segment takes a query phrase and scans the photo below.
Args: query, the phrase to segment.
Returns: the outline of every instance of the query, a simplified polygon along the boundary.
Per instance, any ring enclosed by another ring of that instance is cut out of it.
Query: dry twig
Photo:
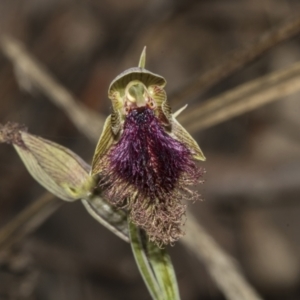
[[[186,124],[186,129],[190,132],[194,133],[202,129],[208,128],[247,112],[258,108],[273,101],[281,99],[289,95],[300,91],[300,61],[287,69],[271,73],[271,74],[254,80],[239,86],[238,87],[213,98],[209,99],[204,103],[193,110],[188,114],[183,114],[178,118],[182,123]]]
[[[186,226],[186,230],[187,234],[181,240],[197,257],[206,267],[212,277],[222,292],[223,292],[227,299],[234,300],[257,300],[261,299],[254,289],[250,286],[241,273],[237,265],[233,259],[221,249],[211,236],[207,233],[190,214]]]
[[[185,105],[186,100],[200,95],[215,85],[223,79],[227,77],[261,56],[266,52],[278,44],[300,33],[300,15],[298,15],[264,34],[256,41],[249,46],[245,47],[227,55],[224,60],[203,74],[203,72],[199,75],[194,77],[194,79],[189,81],[184,87],[179,88],[179,90],[169,97],[171,100],[180,105]]]
[[[0,43],[3,53],[13,62],[19,83],[22,87],[29,90],[33,87],[45,94],[51,101],[65,112],[80,131],[93,141],[99,137],[105,118],[87,107],[74,98],[70,92],[56,81],[44,67],[33,57],[26,50],[19,42],[8,36],[1,37]]]
[[[0,252],[7,249],[17,242],[18,242],[23,238],[34,231],[55,211],[61,206],[64,202],[57,199],[51,194],[46,191],[41,197],[28,206],[15,217],[11,221],[1,228],[0,233]]]

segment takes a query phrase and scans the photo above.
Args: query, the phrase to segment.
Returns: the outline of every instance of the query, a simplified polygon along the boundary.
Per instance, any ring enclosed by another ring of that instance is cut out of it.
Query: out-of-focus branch
[[[194,79],[189,81],[185,86],[181,88],[172,95],[171,94],[170,99],[180,105],[184,105],[187,100],[200,95],[215,85],[223,79],[227,77],[261,56],[266,52],[278,44],[300,33],[300,15],[298,15],[293,18],[283,23],[277,27],[264,34],[249,46],[245,47],[227,55],[225,59],[217,65],[206,72],[194,77]]]
[[[10,37],[6,36],[2,36],[0,40],[0,45],[3,52],[6,56],[8,58],[13,62],[18,80],[20,85],[26,89],[35,88],[49,97],[50,100],[67,114],[77,128],[90,139],[94,141],[99,137],[105,118],[87,107],[74,98],[70,92],[56,81],[50,74],[24,47],[21,43]]]
[[[243,158],[236,158],[228,159],[228,157],[215,159],[213,166],[211,165],[209,174],[213,174],[214,180],[207,180],[205,184],[205,194],[209,195],[210,203],[220,205],[241,207],[241,196],[243,199],[242,206],[258,207],[279,206],[287,206],[291,205],[300,206],[299,200],[300,188],[299,182],[300,174],[300,164],[296,159],[284,160],[283,162],[273,163],[271,168],[259,161],[254,166],[253,161],[248,161]],[[214,161],[214,157],[210,157],[210,160]],[[260,160],[264,163],[264,157]],[[287,157],[289,157],[289,152],[287,151]]]
[[[64,202],[55,198],[51,193],[45,192],[42,196],[30,205],[28,206],[9,222],[4,226],[0,230],[0,252],[7,249],[17,242],[18,242],[24,237],[36,230],[49,216],[61,206]]]
[[[274,72],[269,75],[259,78],[239,86],[214,98],[209,99],[204,103],[198,106],[187,114],[182,114],[179,118],[180,122],[184,123],[186,128],[189,132],[194,133],[200,130],[213,126],[237,116],[260,107],[275,100],[283,99],[289,95],[300,91],[300,61],[287,69]]]
[[[245,279],[232,257],[231,257],[222,250],[214,240],[194,218],[190,215],[186,224],[186,230],[187,234],[181,240],[196,256],[206,267],[212,277],[222,292],[223,292],[227,299],[234,300],[257,300],[262,299]]]

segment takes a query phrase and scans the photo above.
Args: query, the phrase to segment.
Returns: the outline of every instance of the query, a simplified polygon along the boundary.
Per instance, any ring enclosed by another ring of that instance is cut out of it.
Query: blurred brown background
[[[107,89],[114,77],[127,68],[136,66],[143,46],[147,44],[147,69],[166,77],[168,83],[166,90],[171,96],[196,75],[208,70],[232,51],[252,41],[300,10],[300,2],[296,0],[278,0],[176,1],[56,0],[0,0],[0,34],[9,34],[24,43],[31,54],[49,69],[53,76],[87,106],[105,115],[110,113],[110,103],[107,97]],[[299,93],[194,134],[205,154],[206,183],[200,187],[204,201],[190,205],[195,215],[208,231],[226,251],[235,257],[249,281],[265,299],[300,300],[300,198],[300,117]],[[104,228],[88,215],[80,202],[66,203],[58,210],[35,232],[0,256],[0,299],[80,300],[85,299],[150,299],[133,259],[129,246]],[[95,145],[80,133],[62,111],[53,105],[44,94],[34,89],[20,90],[12,63],[0,52],[0,123],[11,121],[26,124],[31,132],[69,147],[90,163]],[[29,175],[17,155],[10,146],[0,145],[0,229],[31,203],[45,192]],[[203,101],[250,80],[289,66],[300,60],[300,35],[296,35],[269,51],[254,62],[220,82],[201,96],[182,100],[190,105],[183,114],[188,114]],[[218,300],[224,298],[202,264],[178,242],[170,251],[175,266],[182,298],[189,300]],[[180,107],[169,98],[170,103],[176,109]]]

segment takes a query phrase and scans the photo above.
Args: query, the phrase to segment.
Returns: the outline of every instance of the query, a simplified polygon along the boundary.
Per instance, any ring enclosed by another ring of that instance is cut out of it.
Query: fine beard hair
[[[150,239],[160,245],[175,242],[183,233],[181,227],[186,209],[185,205],[180,202],[185,199],[196,200],[200,197],[196,192],[190,190],[188,186],[198,183],[203,172],[194,162],[191,151],[182,143],[171,137],[165,130],[163,126],[152,110],[146,107],[142,107],[131,110],[124,123],[123,133],[117,144],[113,146],[104,158],[100,184],[104,190],[104,194],[109,201],[118,206],[128,208],[132,221],[146,230]]]

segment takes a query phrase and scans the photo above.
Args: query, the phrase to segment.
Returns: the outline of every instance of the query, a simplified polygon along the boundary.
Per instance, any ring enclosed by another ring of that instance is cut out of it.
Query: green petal
[[[187,146],[189,148],[193,155],[194,159],[202,161],[205,161],[206,159],[203,153],[198,144],[192,137],[177,120],[173,117],[172,127],[170,135]]]
[[[165,100],[162,104],[161,108],[163,113],[167,119],[169,124],[172,124],[173,119],[172,114],[172,110],[170,105],[169,104],[167,100]]]
[[[119,113],[113,111],[111,115],[111,128],[115,136],[118,134],[121,128],[121,117]]]
[[[112,124],[111,120],[112,116],[111,115],[106,119],[102,133],[100,137],[97,145],[96,148],[92,163],[92,170],[90,174],[95,175],[101,172],[102,167],[101,164],[101,160],[103,157],[107,152],[110,146],[115,142],[116,138],[113,133],[112,128]]]
[[[162,106],[164,102],[168,101],[167,100],[167,96],[165,90],[164,91],[163,87],[157,85],[153,85],[148,87],[148,91],[150,95],[155,101],[155,102],[158,106]]]

